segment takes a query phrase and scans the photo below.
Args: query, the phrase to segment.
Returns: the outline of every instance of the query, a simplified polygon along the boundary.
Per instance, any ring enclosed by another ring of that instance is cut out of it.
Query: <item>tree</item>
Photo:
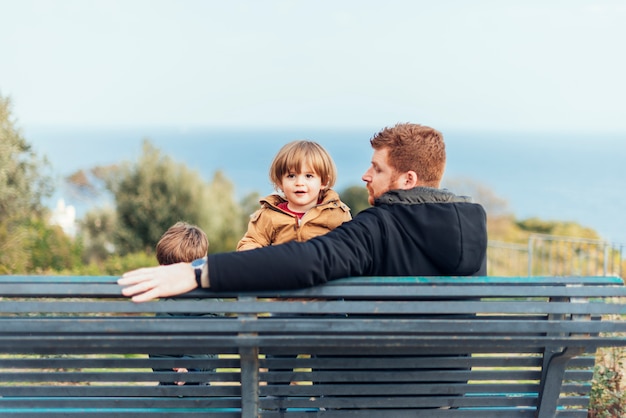
[[[255,212],[261,207],[259,202],[262,196],[257,192],[253,191],[242,198],[239,203],[241,212],[240,223],[242,230],[242,232],[247,230],[251,215]]]
[[[64,182],[64,193],[68,193],[72,200],[76,201],[80,201],[91,207],[96,207],[106,205],[112,202],[113,197],[108,187],[110,180],[119,173],[120,169],[119,164],[111,164],[104,166],[96,166],[86,170],[81,169],[65,177]]]
[[[52,185],[50,176],[45,174],[48,164],[46,160],[38,157],[17,128],[11,113],[11,100],[0,95],[0,273],[24,272],[28,268],[29,256],[27,243],[30,238],[27,222],[32,218],[42,219],[46,210],[41,202],[52,193]]]
[[[50,176],[44,175],[43,170],[49,167],[47,161],[38,157],[16,127],[10,111],[10,99],[0,96],[0,213],[4,217],[10,216],[27,215],[31,213],[41,214],[43,209],[42,199],[50,195],[52,191]]]
[[[210,242],[209,251],[211,253],[235,250],[237,244],[239,240],[243,235],[247,223],[242,225],[242,210],[234,198],[234,186],[220,170],[216,171],[210,184],[202,206],[204,212],[208,217],[205,229]]]
[[[141,156],[135,164],[125,164],[108,177],[108,187],[115,199],[117,228],[114,241],[117,253],[121,255],[141,251],[151,254],[161,236],[170,226],[179,221],[184,221],[197,225],[207,233],[210,243],[210,251],[232,250],[242,233],[240,209],[233,197],[234,188],[231,182],[220,172],[216,173],[211,183],[207,184],[197,172],[191,170],[184,164],[178,163],[166,156],[145,139]]]
[[[49,225],[41,219],[33,219],[28,224],[29,238],[26,244],[29,255],[29,261],[27,265],[27,271],[31,273],[41,273],[67,271],[77,267],[81,262],[82,246],[80,240],[73,240],[64,233],[61,227],[54,225]]]
[[[100,264],[104,262],[110,255],[114,254],[115,248],[113,240],[117,226],[115,210],[108,208],[97,208],[88,212],[80,222],[80,234],[84,248],[82,258],[85,263],[93,263]]]
[[[563,221],[555,221],[543,220],[535,217],[515,221],[518,228],[529,233],[533,233],[569,237],[575,237],[591,239],[600,239],[598,233],[592,229],[581,225],[575,222]]]
[[[138,251],[151,253],[163,232],[178,220],[199,224],[201,220],[196,199],[203,194],[204,184],[197,174],[188,170],[184,165],[179,164],[164,156],[146,139],[143,144],[143,153],[135,165],[127,164],[108,179],[108,186],[114,196],[116,207],[117,228],[115,240],[117,251],[122,255]]]
[[[351,214],[353,217],[361,211],[370,207],[368,200],[368,193],[366,188],[362,186],[351,186],[341,191],[341,199],[345,204],[349,206],[351,210]]]

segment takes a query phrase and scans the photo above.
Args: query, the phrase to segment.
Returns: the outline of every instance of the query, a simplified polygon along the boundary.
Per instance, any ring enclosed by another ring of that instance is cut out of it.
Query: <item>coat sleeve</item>
[[[263,216],[266,209],[262,208],[252,214],[249,222],[247,231],[237,245],[236,250],[239,251],[247,250],[269,246],[271,244],[273,232],[271,223],[268,216]]]
[[[303,242],[293,242],[248,251],[213,254],[209,254],[209,280],[211,289],[217,291],[233,291],[291,289],[308,287],[344,277],[373,275],[376,265],[375,260],[380,257],[380,250],[383,246],[379,224],[374,217],[361,214],[326,234]]]

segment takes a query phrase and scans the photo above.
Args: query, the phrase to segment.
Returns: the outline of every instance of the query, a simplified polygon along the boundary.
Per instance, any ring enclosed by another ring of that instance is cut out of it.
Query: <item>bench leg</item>
[[[584,348],[575,348],[569,347],[560,352],[545,352],[540,389],[538,397],[538,402],[536,418],[552,418],[555,416],[562,383],[568,362],[574,357],[580,355],[584,352]]]
[[[239,349],[240,354],[241,376],[241,401],[242,405],[241,418],[257,418],[259,410],[259,395],[258,391],[259,385],[259,351],[258,347],[243,347]]]

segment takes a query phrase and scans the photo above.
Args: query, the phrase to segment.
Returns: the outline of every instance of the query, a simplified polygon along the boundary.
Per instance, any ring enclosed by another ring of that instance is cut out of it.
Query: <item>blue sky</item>
[[[183,128],[202,125],[339,126],[365,126],[377,129],[401,121],[421,122],[442,129],[626,132],[626,55],[623,48],[626,37],[626,2],[619,0],[508,1],[500,0],[387,0],[383,1],[351,0],[290,1],[284,0],[0,0],[0,94],[13,100],[13,113],[20,126],[106,126],[169,125]]]

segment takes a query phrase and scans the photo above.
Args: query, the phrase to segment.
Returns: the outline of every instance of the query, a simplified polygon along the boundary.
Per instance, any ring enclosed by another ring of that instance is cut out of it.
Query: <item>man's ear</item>
[[[417,174],[413,171],[408,171],[402,175],[402,188],[406,190],[409,189],[416,187],[418,185],[419,181]]]

